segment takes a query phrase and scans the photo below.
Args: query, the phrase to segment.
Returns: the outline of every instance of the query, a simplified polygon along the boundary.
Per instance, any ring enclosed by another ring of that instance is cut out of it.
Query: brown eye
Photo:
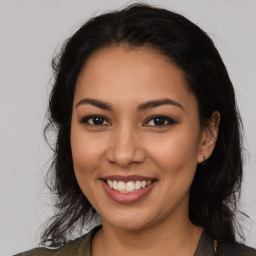
[[[166,121],[166,119],[164,118],[155,118],[153,119],[154,125],[164,125]]]
[[[104,119],[99,117],[94,117],[90,119],[89,118],[88,123],[95,125],[102,125],[104,123]]]
[[[154,116],[156,117],[152,117],[144,124],[147,126],[162,126],[174,124],[178,123],[171,118],[163,116]]]
[[[90,117],[86,117],[81,120],[81,123],[83,123],[96,126],[105,125],[109,125],[111,124],[102,117],[98,116],[88,116]]]

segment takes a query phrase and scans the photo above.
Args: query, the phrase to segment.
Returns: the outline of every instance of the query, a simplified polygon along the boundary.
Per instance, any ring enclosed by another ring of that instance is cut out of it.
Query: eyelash
[[[106,125],[110,125],[110,124],[104,117],[96,115],[91,115],[93,116],[88,116],[81,119],[80,122],[80,123],[85,124],[91,125],[94,126],[102,126],[107,124],[102,123],[104,124],[97,124],[89,123],[90,118],[91,119],[94,120],[92,119],[96,120],[97,118],[103,120],[103,122],[107,122],[108,124]]]
[[[178,122],[171,118],[166,116],[156,115],[158,116],[153,116],[147,119],[143,124],[143,126],[150,126],[163,127],[168,125],[177,124]],[[80,123],[95,126],[102,126],[106,125],[110,126],[111,125],[109,121],[107,121],[104,117],[95,115],[91,116],[89,116],[85,117],[80,120]],[[95,122],[97,118],[101,120],[99,121],[103,121],[103,123],[101,124],[90,123],[89,120],[93,120],[93,118]],[[159,125],[155,124],[155,121],[158,119],[163,119],[160,121],[163,121],[164,119],[164,123]],[[154,125],[148,125],[149,121],[150,122],[153,121],[154,123]],[[104,124],[104,122],[107,122],[107,124]]]
[[[179,123],[173,119],[169,117],[160,115],[155,115],[157,116],[153,116],[147,119],[145,123],[142,125],[146,125],[145,124],[149,126],[163,127],[164,126],[175,124]],[[159,125],[155,124],[155,122],[158,119],[160,119],[164,120],[164,124]],[[153,121],[154,123],[154,125],[148,125],[149,121],[150,122]]]

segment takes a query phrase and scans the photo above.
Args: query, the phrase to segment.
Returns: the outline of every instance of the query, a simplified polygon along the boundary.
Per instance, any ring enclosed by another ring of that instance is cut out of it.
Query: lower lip
[[[151,183],[151,184],[146,187],[131,193],[123,193],[116,191],[111,188],[102,180],[101,180],[104,189],[109,197],[115,201],[119,203],[127,204],[132,203],[138,201],[146,196],[150,191],[153,187],[156,182]]]

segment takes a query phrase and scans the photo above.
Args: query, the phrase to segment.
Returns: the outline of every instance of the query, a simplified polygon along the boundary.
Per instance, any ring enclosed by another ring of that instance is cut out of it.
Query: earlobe
[[[210,157],[214,149],[217,139],[218,135],[218,131],[220,120],[220,114],[218,111],[214,111],[210,119],[205,126],[205,127],[202,132],[201,138],[200,147],[198,154],[198,163],[203,163],[206,159]]]

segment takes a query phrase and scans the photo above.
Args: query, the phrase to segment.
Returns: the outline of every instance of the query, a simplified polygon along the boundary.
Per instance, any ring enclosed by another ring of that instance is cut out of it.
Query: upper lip
[[[99,179],[104,180],[113,180],[126,182],[131,181],[148,181],[157,180],[154,178],[149,177],[134,175],[123,176],[119,175],[111,175],[109,176],[105,176]]]

